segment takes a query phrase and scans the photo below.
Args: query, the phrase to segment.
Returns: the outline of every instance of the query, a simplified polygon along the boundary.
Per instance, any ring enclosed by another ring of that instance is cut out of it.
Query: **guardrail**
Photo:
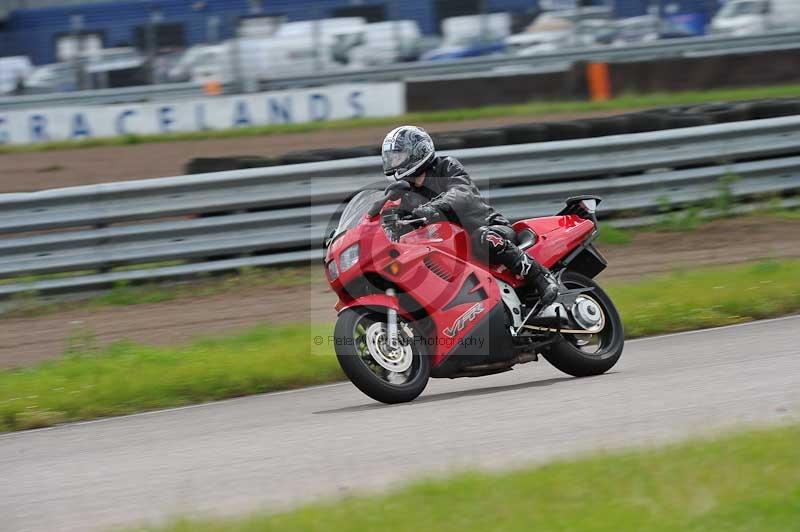
[[[655,59],[669,57],[691,57],[699,55],[715,55],[769,50],[800,48],[800,31],[784,31],[740,37],[716,37],[712,36],[666,40],[650,43],[620,47],[595,45],[590,47],[567,49],[551,53],[541,53],[528,56],[494,56],[445,61],[417,62],[363,70],[351,70],[340,68],[333,72],[277,78],[261,82],[259,90],[274,90],[327,85],[339,83],[397,81],[417,79],[440,79],[459,75],[476,74],[528,73],[568,69],[575,61],[629,61]],[[81,105],[106,105],[116,103],[131,103],[174,100],[203,95],[202,85],[190,83],[177,83],[118,89],[111,89],[0,98],[0,111],[48,106]],[[225,93],[235,93],[251,83],[233,82],[224,87]]]
[[[27,291],[52,292],[77,291],[106,287],[120,281],[149,281],[187,277],[251,266],[281,265],[321,258],[320,241],[338,206],[357,190],[374,183],[383,184],[378,157],[363,158],[71,188],[29,193],[0,195],[0,281],[0,298]],[[800,192],[800,116],[590,139],[454,151],[469,169],[488,200],[513,219],[546,215],[559,209],[565,197],[585,192],[604,196],[600,217],[630,223],[626,216],[657,213],[665,201],[676,207],[716,197],[721,177],[731,174],[738,176],[728,187],[737,200]]]

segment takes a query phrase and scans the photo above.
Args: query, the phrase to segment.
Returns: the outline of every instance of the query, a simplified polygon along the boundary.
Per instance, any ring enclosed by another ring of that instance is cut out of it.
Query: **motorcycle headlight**
[[[338,277],[339,274],[337,268],[335,260],[331,260],[327,265],[328,274],[331,280],[331,281],[335,281]]]
[[[341,271],[344,272],[348,270],[358,262],[360,249],[358,244],[355,244],[344,250],[341,254],[339,262],[340,262]]]

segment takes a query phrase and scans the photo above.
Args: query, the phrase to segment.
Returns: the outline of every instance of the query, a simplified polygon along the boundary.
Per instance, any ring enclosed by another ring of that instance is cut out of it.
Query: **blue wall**
[[[647,14],[649,6],[658,6],[662,11],[666,11],[667,6],[674,4],[677,14],[696,13],[701,13],[710,17],[716,10],[721,3],[720,0],[614,0],[615,14],[618,17],[628,17],[639,16]]]
[[[614,5],[615,9],[615,15],[619,17],[625,17],[640,16],[646,14],[647,12],[648,3],[641,0],[616,0]]]
[[[36,64],[53,62],[55,58],[55,40],[58,35],[70,32],[72,16],[81,15],[83,19],[83,30],[89,32],[101,32],[104,37],[104,46],[111,47],[123,43],[134,44],[136,27],[147,23],[154,8],[161,10],[164,23],[179,22],[184,24],[187,41],[191,44],[204,41],[206,37],[207,17],[214,15],[231,15],[223,17],[223,26],[219,29],[224,37],[232,32],[231,26],[235,17],[248,13],[248,3],[244,0],[210,0],[205,2],[205,8],[201,10],[192,10],[193,1],[180,1],[176,0],[156,2],[144,0],[136,1],[129,0],[115,3],[16,11],[12,13],[6,24],[9,29],[9,50],[4,50],[3,55],[28,54]]]
[[[116,2],[18,11],[13,12],[4,26],[5,32],[0,28],[0,55],[28,55],[36,65],[55,61],[55,44],[57,35],[71,32],[71,20],[74,15],[82,15],[84,31],[103,33],[105,47],[135,44],[136,27],[146,24],[153,10],[157,9],[162,13],[164,23],[178,23],[183,24],[187,45],[207,42],[207,21],[210,16],[221,16],[219,35],[222,39],[232,36],[238,17],[253,14],[250,0],[124,0]],[[304,20],[315,16],[330,17],[336,8],[358,5],[384,5],[388,19],[416,19],[424,32],[428,34],[437,32],[435,0],[260,0],[262,15],[286,15],[289,20]],[[536,8],[539,0],[487,0],[486,6],[492,11],[526,11]],[[646,13],[648,3],[660,0],[615,0],[616,16],[635,16]],[[662,4],[676,3],[680,12],[704,10],[716,0],[661,0]],[[594,0],[601,5],[602,0]]]

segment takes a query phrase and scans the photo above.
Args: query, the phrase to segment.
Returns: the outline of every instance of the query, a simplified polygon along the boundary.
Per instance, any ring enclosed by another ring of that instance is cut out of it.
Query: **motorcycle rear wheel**
[[[336,340],[335,349],[338,361],[345,374],[356,387],[374,400],[388,404],[402,403],[411,401],[420,395],[427,385],[431,374],[430,359],[414,339],[419,337],[412,325],[398,317],[398,328],[405,341],[400,354],[389,351],[381,352],[381,342],[385,340],[386,315],[363,308],[355,308],[342,311],[337,321],[334,334]],[[391,371],[394,366],[403,371]]]
[[[622,322],[618,312],[609,296],[591,279],[575,272],[567,271],[561,276],[562,283],[567,289],[586,288],[594,288],[585,295],[592,298],[601,308],[605,316],[605,327],[601,332],[594,335],[577,335],[563,334],[563,339],[555,344],[547,351],[542,354],[547,361],[561,371],[575,377],[583,377],[603,374],[611,369],[618,361],[622,353],[624,345],[624,332]]]

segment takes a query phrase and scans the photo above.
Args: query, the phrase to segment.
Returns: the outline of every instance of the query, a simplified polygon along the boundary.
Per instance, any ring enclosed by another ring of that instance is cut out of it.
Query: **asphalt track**
[[[566,378],[544,362],[529,364],[507,374],[471,380],[433,381],[422,397],[414,403],[389,407],[373,403],[348,383],[0,436],[0,531],[62,531],[103,529],[147,520],[159,522],[176,514],[223,515],[265,508],[276,509],[318,498],[385,487],[405,480],[465,467],[501,468],[596,449],[650,444],[747,425],[787,422],[800,420],[800,316],[751,324],[629,342],[619,365],[608,375],[587,379]]]

